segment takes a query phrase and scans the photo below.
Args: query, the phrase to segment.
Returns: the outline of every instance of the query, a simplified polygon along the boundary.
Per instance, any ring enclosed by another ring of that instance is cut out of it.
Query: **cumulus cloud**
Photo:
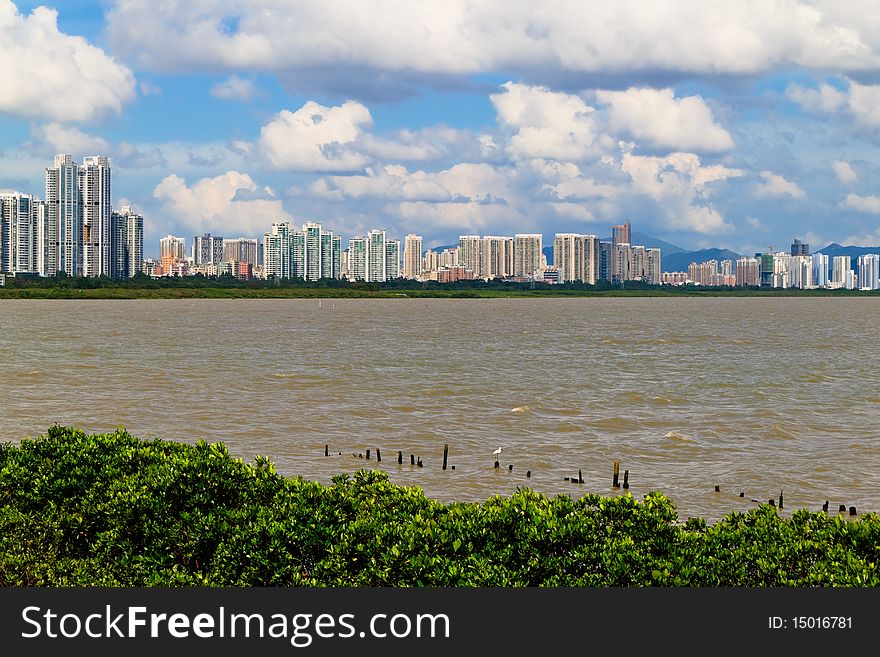
[[[260,188],[250,175],[236,171],[230,171],[222,175],[211,178],[204,178],[189,186],[184,179],[174,174],[165,177],[153,190],[153,197],[161,203],[165,214],[174,217],[177,226],[187,227],[192,234],[207,231],[221,235],[233,233],[240,234],[259,235],[266,231],[272,222],[283,220],[285,216],[281,201],[261,193],[255,197],[246,193],[257,193]],[[264,191],[268,195],[267,187]]]
[[[621,170],[631,177],[633,191],[646,195],[658,202],[658,210],[665,214],[665,225],[674,230],[708,233],[727,231],[731,228],[719,211],[707,203],[712,191],[710,184],[745,175],[742,170],[728,168],[721,165],[702,166],[699,156],[693,153],[675,152],[664,157],[640,156],[626,150],[621,157]]]
[[[53,122],[39,127],[34,130],[36,136],[55,153],[70,153],[75,155],[96,154],[103,154],[108,152],[110,148],[108,142],[102,138],[88,134],[77,128]]]
[[[513,132],[506,152],[513,158],[546,158],[564,160],[580,160],[595,153],[597,132],[595,109],[586,104],[583,99],[577,96],[548,90],[544,87],[508,82],[503,85],[505,91],[490,96],[502,128]]]
[[[247,101],[254,97],[256,93],[256,87],[253,80],[238,77],[233,75],[224,81],[216,84],[211,89],[211,94],[215,97],[228,100]]]
[[[840,206],[862,213],[873,214],[880,214],[880,196],[869,195],[863,196],[853,193],[849,193],[845,199]]]
[[[727,131],[715,121],[711,111],[701,96],[692,96],[676,99],[672,88],[658,89],[632,87],[624,91],[596,91],[597,102],[608,106],[611,129],[616,132],[624,132],[636,139],[645,141],[654,146],[671,150],[722,151],[731,149],[734,145],[733,139]]]
[[[786,95],[807,111],[816,114],[832,114],[839,113],[852,118],[857,126],[873,132],[880,130],[880,85],[868,85],[845,79],[846,89],[842,91],[826,83],[821,83],[817,90],[793,84],[787,88]]]
[[[465,74],[504,70],[519,76],[541,72],[681,72],[701,74],[757,74],[778,68],[795,66],[852,71],[875,70],[880,64],[880,34],[868,3],[800,0],[745,0],[729,3],[670,0],[660,3],[626,0],[610,3],[595,0],[562,0],[542,6],[498,0],[427,0],[417,3],[329,0],[319,4],[284,0],[254,0],[245,4],[218,0],[156,3],[152,0],[114,0],[107,16],[108,32],[115,49],[131,57],[142,67],[170,71],[199,69],[210,70],[322,71],[357,62],[368,69],[420,75]]]
[[[279,169],[305,171],[351,171],[363,168],[369,159],[351,148],[363,130],[372,127],[372,118],[368,109],[360,103],[349,100],[340,106],[327,107],[310,100],[296,111],[283,110],[269,123],[262,127],[258,144],[260,152],[271,166]]]
[[[846,185],[849,185],[857,181],[858,175],[850,164],[843,160],[836,160],[831,163],[832,169],[840,182]]]
[[[846,93],[827,83],[822,83],[815,89],[792,83],[786,88],[786,96],[807,111],[813,113],[832,113],[847,104],[848,97]]]
[[[768,171],[763,171],[759,174],[763,182],[758,184],[755,188],[755,196],[759,198],[781,198],[788,197],[796,199],[803,199],[806,195],[805,191],[795,183],[788,180],[782,176]]]
[[[0,68],[3,72],[3,91],[0,95],[0,112],[28,118],[43,117],[56,121],[84,121],[108,113],[120,113],[125,103],[135,97],[135,79],[129,69],[81,37],[67,35],[57,29],[57,11],[39,6],[29,15],[20,14],[11,0],[0,0]]]

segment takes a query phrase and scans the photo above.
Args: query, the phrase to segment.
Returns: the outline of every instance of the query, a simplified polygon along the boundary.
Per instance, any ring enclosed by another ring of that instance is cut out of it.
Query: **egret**
[[[493,456],[499,456],[501,453],[503,448],[501,447],[500,447],[493,451]]]

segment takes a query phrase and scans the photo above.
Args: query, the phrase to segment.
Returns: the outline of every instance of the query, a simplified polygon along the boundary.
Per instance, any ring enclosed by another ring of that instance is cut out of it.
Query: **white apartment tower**
[[[40,249],[41,227],[44,222],[46,204],[35,197],[14,192],[0,192],[0,272],[11,273],[38,273],[40,269]]]
[[[42,275],[52,276],[59,272],[64,272],[70,276],[79,276],[82,272],[82,260],[81,247],[82,241],[78,165],[74,163],[71,155],[61,154],[55,156],[53,168],[46,168],[45,192],[46,212],[45,227],[43,233],[43,258],[40,271]]]
[[[866,254],[858,258],[858,288],[872,290],[880,289],[880,255],[876,254]]]
[[[143,262],[143,216],[134,212],[130,206],[123,206],[120,211],[111,213],[109,236],[109,267],[108,276],[115,278],[130,278],[142,270]]]
[[[576,281],[591,284],[595,284],[598,277],[598,265],[597,256],[599,239],[593,235],[583,235],[571,233],[561,233],[554,236],[554,265],[558,270],[560,283]]]
[[[110,225],[112,209],[111,204],[111,168],[108,158],[100,156],[85,157],[83,163],[78,169],[78,183],[80,195],[80,208],[82,219],[82,275],[88,277],[110,275]]]
[[[366,282],[384,282],[386,279],[386,259],[387,255],[386,246],[386,230],[370,230],[367,239]]]
[[[458,257],[460,265],[473,273],[474,277],[479,277],[482,272],[482,253],[481,240],[480,236],[474,235],[465,235],[459,237]]]
[[[847,273],[851,271],[851,260],[850,256],[834,256],[832,262],[832,284],[836,287],[845,288],[847,283]]]
[[[392,280],[400,277],[401,273],[400,266],[400,240],[395,239],[393,240],[386,240],[385,259],[385,280]]]
[[[403,277],[407,279],[416,279],[421,277],[422,273],[422,258],[423,242],[422,237],[414,234],[407,234],[404,240],[403,273]]]
[[[541,269],[542,255],[542,234],[516,234],[514,237],[514,276],[531,278]]]

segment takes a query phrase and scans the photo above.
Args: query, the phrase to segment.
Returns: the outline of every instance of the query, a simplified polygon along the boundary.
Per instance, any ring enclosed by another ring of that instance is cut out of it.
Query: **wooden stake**
[[[619,461],[613,461],[613,480],[612,485],[615,489],[619,487]]]
[[[325,443],[325,457],[329,456],[329,445],[326,445]]]
[[[399,450],[398,455],[398,464],[402,464],[403,460],[402,450]]]
[[[778,506],[781,510],[783,507],[783,492],[781,491],[779,497]]]
[[[415,465],[415,457],[412,453],[410,456],[411,465]]]
[[[448,448],[448,444],[444,444],[443,459],[442,466],[442,470],[445,471],[447,470]]]
[[[376,448],[376,452],[377,462],[381,462],[381,455],[380,448]]]
[[[628,476],[628,470],[624,470],[624,477],[623,488],[625,489],[629,489]]]
[[[370,458],[370,449],[367,449],[366,452],[366,459],[369,460]]]

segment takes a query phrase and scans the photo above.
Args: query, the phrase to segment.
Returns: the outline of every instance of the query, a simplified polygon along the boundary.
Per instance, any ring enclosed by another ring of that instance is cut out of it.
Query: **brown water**
[[[224,441],[236,457],[269,456],[281,473],[329,482],[332,475],[365,467],[383,467],[395,482],[422,486],[428,495],[444,500],[481,500],[525,486],[550,494],[616,493],[610,486],[613,459],[629,470],[632,495],[659,489],[675,501],[682,518],[696,514],[713,520],[784,493],[786,510],[844,504],[880,512],[880,345],[879,300],[867,298],[716,298],[694,299],[643,298],[635,299],[334,300],[0,301],[0,441],[39,435],[55,422],[101,432],[124,426],[134,435],[185,441]],[[352,454],[382,449],[382,464],[355,458]],[[451,470],[441,471],[443,443],[449,443]],[[494,469],[492,451],[501,445],[501,469]],[[563,481],[581,469],[583,486]],[[409,466],[409,453],[423,458],[423,468]],[[405,453],[405,464],[397,465],[397,449]]]

